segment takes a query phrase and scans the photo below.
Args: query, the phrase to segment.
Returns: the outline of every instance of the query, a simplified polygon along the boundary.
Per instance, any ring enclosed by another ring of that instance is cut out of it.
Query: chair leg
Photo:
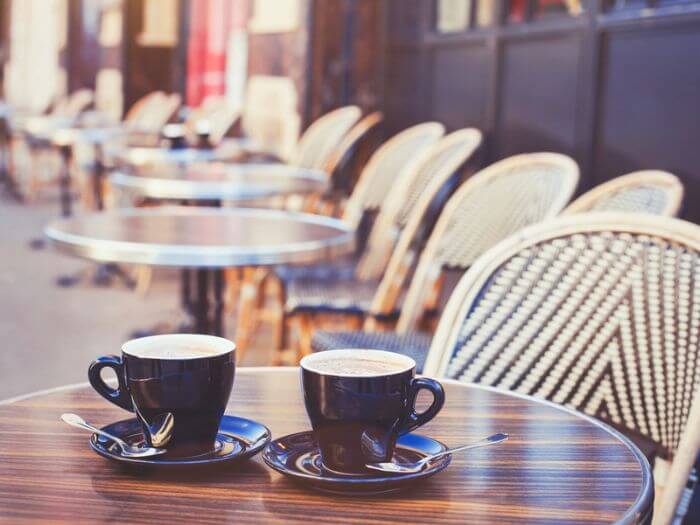
[[[299,326],[300,330],[297,351],[297,363],[305,356],[308,355],[312,352],[311,347],[311,342],[313,334],[314,325],[313,320],[313,314],[308,314],[304,313],[299,315]]]
[[[224,300],[227,313],[232,313],[235,309],[239,299],[242,280],[242,271],[238,268],[230,268],[225,270],[225,278],[226,286]]]
[[[144,296],[148,293],[152,281],[153,271],[151,267],[145,265],[141,265],[135,268],[135,278],[136,282],[135,289],[138,295]]]
[[[256,268],[252,267],[247,267],[243,269],[238,308],[238,319],[236,333],[236,343],[239,362],[241,362],[247,350],[251,336],[256,296],[255,276]]]
[[[291,321],[285,309],[286,296],[284,283],[280,279],[276,279],[275,299],[276,304],[274,307],[276,315],[272,318],[274,337],[274,352],[271,361],[271,365],[280,365],[284,363],[284,354],[288,347],[289,343],[289,325]],[[267,279],[268,283],[274,282],[275,280],[270,278],[274,275],[270,274]]]

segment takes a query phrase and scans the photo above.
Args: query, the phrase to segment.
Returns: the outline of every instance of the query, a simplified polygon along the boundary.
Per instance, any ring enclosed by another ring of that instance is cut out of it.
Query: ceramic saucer
[[[133,458],[122,456],[120,447],[110,439],[94,434],[90,437],[90,447],[97,453],[105,458],[127,464],[132,464],[145,466],[166,467],[198,465],[206,465],[243,460],[256,454],[269,443],[271,434],[268,428],[261,424],[244,418],[228,415],[224,415],[221,422],[214,449],[210,452],[196,456],[171,458],[164,456],[157,456],[141,458]],[[144,440],[141,426],[137,419],[132,418],[107,425],[101,429],[118,437],[132,445],[142,445]]]
[[[398,474],[370,471],[360,474],[342,474],[329,471],[322,466],[318,446],[312,432],[308,431],[282,437],[271,442],[265,449],[262,457],[268,466],[300,483],[316,490],[335,494],[363,496],[390,493],[406,488],[445,469],[451,461],[451,456],[445,456],[430,463],[421,472],[409,474]],[[399,437],[393,457],[395,463],[407,463],[417,461],[427,456],[444,451],[448,448],[440,442],[425,436],[410,434]]]

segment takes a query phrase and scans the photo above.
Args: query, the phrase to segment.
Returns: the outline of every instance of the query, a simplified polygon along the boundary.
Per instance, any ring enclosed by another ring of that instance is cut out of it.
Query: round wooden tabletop
[[[88,386],[80,385],[36,394],[0,405],[0,517],[17,521],[155,523],[485,523],[649,523],[651,516],[653,490],[648,463],[626,439],[591,419],[541,401],[445,380],[446,402],[441,414],[419,431],[454,447],[500,431],[510,433],[510,440],[500,445],[456,455],[448,469],[404,492],[372,498],[331,496],[308,490],[266,467],[259,456],[246,463],[213,470],[135,473],[98,456],[88,448],[88,434],[59,422],[61,412],[74,412],[101,426],[129,415],[105,401]],[[227,412],[257,420],[269,426],[274,437],[309,429],[300,390],[298,368],[240,368]]]

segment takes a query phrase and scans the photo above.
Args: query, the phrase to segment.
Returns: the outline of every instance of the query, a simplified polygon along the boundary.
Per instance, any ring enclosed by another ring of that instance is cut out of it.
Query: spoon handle
[[[445,451],[432,455],[424,459],[425,462],[458,452],[466,450],[488,446],[500,443],[507,440],[509,436],[505,433],[497,433],[473,443],[445,450]]]
[[[75,427],[90,431],[107,438],[117,443],[125,452],[130,447],[122,440],[87,423],[86,421],[76,414],[65,413],[61,417],[61,419],[68,424]]]

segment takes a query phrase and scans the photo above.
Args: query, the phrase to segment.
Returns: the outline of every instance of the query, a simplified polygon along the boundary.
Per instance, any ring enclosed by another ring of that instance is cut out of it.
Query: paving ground
[[[55,281],[59,276],[89,268],[91,263],[54,252],[49,248],[34,251],[29,244],[32,239],[39,238],[46,223],[58,215],[58,201],[44,195],[38,203],[22,204],[3,194],[0,198],[0,400],[33,391],[86,380],[87,365],[97,356],[119,352],[120,346],[133,330],[150,326],[175,316],[178,310],[177,276],[174,272],[156,271],[153,284],[145,298],[121,285],[106,288],[85,284],[69,289],[57,287]],[[270,356],[269,331],[265,326],[246,356],[243,365],[267,364]],[[234,318],[228,314],[226,321],[229,338],[233,335]]]

